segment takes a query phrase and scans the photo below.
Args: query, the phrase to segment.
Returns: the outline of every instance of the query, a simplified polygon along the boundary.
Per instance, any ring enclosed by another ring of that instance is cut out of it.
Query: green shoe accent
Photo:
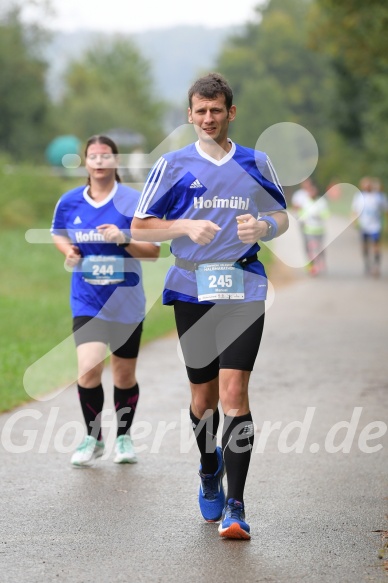
[[[99,441],[91,436],[86,436],[84,440],[78,447],[74,453],[71,459],[71,464],[75,467],[89,467],[93,465],[95,459],[100,458],[103,454],[105,449],[105,445],[103,441]]]
[[[131,438],[129,435],[122,435],[117,437],[115,447],[115,454],[114,463],[137,463],[137,459]]]

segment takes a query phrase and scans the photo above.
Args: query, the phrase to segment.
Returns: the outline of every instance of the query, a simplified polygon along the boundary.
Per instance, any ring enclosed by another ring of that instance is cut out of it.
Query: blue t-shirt
[[[121,184],[116,183],[110,195],[101,202],[95,202],[88,194],[88,187],[82,186],[65,193],[60,199],[55,208],[51,230],[52,234],[68,237],[80,250],[83,259],[74,269],[71,282],[70,303],[73,316],[96,316],[106,320],[127,323],[141,322],[145,315],[145,298],[142,282],[142,274],[140,262],[129,254],[123,247],[119,247],[114,243],[106,243],[96,227],[103,224],[114,224],[129,236],[131,223],[140,196],[139,192]],[[117,283],[109,283],[109,278]],[[95,269],[98,276],[93,275]]]
[[[283,192],[268,156],[264,153],[232,143],[230,152],[220,160],[216,160],[207,155],[196,142],[180,150],[163,155],[155,164],[148,176],[135,215],[140,218],[153,217],[171,219],[199,219],[212,221],[221,227],[211,242],[204,246],[194,243],[187,235],[174,239],[171,244],[171,251],[175,257],[193,262],[235,261],[255,254],[261,249],[258,244],[244,244],[238,239],[236,217],[243,214],[250,214],[257,217],[286,209],[286,203]],[[195,273],[173,265],[166,276],[163,303],[170,304],[177,300],[199,303],[197,282]],[[267,281],[264,267],[259,260],[246,266],[243,276],[245,292],[243,301],[253,301],[266,299]]]

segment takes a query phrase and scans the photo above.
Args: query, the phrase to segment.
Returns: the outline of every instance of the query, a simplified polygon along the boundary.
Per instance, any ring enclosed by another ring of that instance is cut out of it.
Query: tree
[[[312,3],[310,0],[272,0],[265,6],[260,5],[256,9],[257,19],[247,24],[242,33],[229,39],[219,59],[218,68],[230,82],[235,92],[235,100],[238,110],[238,121],[233,130],[233,137],[238,141],[254,147],[262,131],[278,122],[294,122],[303,126],[312,133],[319,145],[322,154],[327,146],[327,138],[330,126],[330,105],[334,90],[331,67],[327,58],[308,47],[308,21]]]
[[[272,0],[265,8],[257,7],[257,21],[248,24],[242,34],[231,39],[219,59],[219,67],[230,81],[235,90],[236,103],[241,111],[249,102],[246,122],[240,130],[241,134],[249,131],[248,124],[252,125],[252,119],[263,129],[276,122],[291,121],[305,125],[310,131],[317,132],[326,125],[327,97],[331,90],[330,72],[325,58],[307,48],[307,18],[310,2],[303,0]]]
[[[386,33],[388,26],[388,4],[383,0],[370,0],[366,2],[362,0],[317,0],[315,10],[314,26],[310,42],[335,58],[340,55],[351,71],[364,76],[376,73],[388,67],[388,37]]]
[[[40,56],[39,52],[43,39],[40,28],[33,25],[28,26],[22,23],[21,16],[21,7],[14,6],[0,16],[0,149],[16,159],[37,159],[41,157],[47,142],[48,128],[48,115],[50,107],[50,103],[45,87],[45,77],[47,66]]]
[[[362,158],[362,165],[355,169],[355,175],[375,173],[387,183],[388,179],[385,150],[382,146],[388,140],[388,81],[388,38],[386,32],[388,24],[388,4],[381,0],[371,0],[367,3],[357,0],[316,0],[311,20],[310,46],[331,58],[336,86],[336,98],[332,103],[332,110],[336,128],[344,139],[353,147],[355,156]]]
[[[94,133],[100,133],[111,128],[122,128],[142,134],[146,139],[148,147],[156,147],[163,136],[162,129],[163,104],[152,96],[152,81],[149,63],[140,55],[133,42],[116,35],[111,41],[104,38],[104,42],[95,44],[78,60],[70,64],[65,77],[65,89],[64,96],[59,106],[59,115],[63,119],[66,133],[74,133],[84,140]]]

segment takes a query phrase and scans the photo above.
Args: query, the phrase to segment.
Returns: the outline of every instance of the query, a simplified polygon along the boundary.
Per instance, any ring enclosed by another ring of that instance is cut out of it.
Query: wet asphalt
[[[308,277],[302,268],[285,268],[288,283],[275,279],[261,348],[250,383],[251,408],[256,427],[255,442],[245,496],[247,516],[253,538],[249,542],[221,540],[216,525],[203,522],[197,506],[198,458],[188,418],[189,393],[184,366],[179,358],[175,333],[144,347],[139,358],[138,377],[141,392],[133,434],[139,462],[133,465],[115,465],[112,452],[115,431],[111,380],[107,369],[104,380],[106,415],[103,428],[108,450],[92,469],[76,470],[69,465],[71,453],[82,435],[82,417],[74,385],[0,416],[0,582],[147,583],[188,582],[355,583],[388,581],[384,565],[382,531],[388,531],[388,308],[388,256],[384,257],[382,278],[364,277],[357,232],[350,226],[327,248],[328,272],[316,278]]]

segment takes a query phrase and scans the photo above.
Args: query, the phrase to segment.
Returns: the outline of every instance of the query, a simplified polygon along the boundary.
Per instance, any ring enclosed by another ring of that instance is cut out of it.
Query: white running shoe
[[[72,456],[71,463],[74,467],[78,468],[85,467],[89,467],[93,465],[95,459],[102,456],[104,452],[105,446],[103,441],[99,441],[91,436],[86,436],[84,440],[78,447]]]
[[[137,463],[137,459],[132,442],[130,435],[122,435],[117,437],[115,447],[115,454],[114,463]]]

